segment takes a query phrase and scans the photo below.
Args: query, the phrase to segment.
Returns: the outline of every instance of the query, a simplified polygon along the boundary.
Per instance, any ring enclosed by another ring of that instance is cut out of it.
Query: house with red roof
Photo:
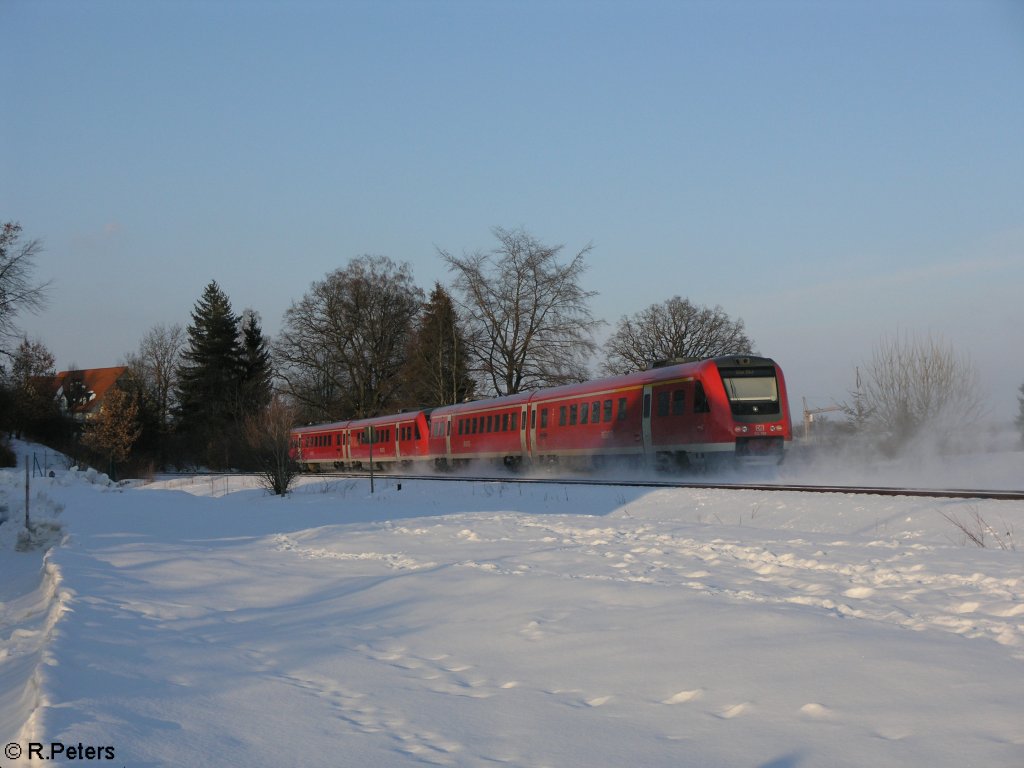
[[[55,396],[62,413],[69,415],[76,421],[83,422],[92,421],[99,413],[107,395],[126,375],[129,369],[125,366],[79,370],[63,371],[54,376]]]

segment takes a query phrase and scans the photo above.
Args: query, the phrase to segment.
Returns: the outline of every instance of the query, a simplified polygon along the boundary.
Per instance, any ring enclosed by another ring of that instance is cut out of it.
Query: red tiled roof
[[[72,383],[81,382],[84,389],[88,394],[84,402],[77,403],[71,410],[75,413],[88,413],[99,407],[107,393],[128,370],[125,366],[67,371],[59,372],[55,378],[62,392],[66,395]]]

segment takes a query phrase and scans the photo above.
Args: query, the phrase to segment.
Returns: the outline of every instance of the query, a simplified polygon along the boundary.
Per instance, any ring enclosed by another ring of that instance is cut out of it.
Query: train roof
[[[637,372],[515,394],[502,397],[477,400],[439,407],[418,409],[393,414],[294,428],[293,432],[312,432],[327,431],[414,419],[421,413],[428,418],[525,404],[535,400],[549,400],[642,385],[692,376],[712,366],[718,369],[776,366],[772,359],[755,355],[727,355],[666,365]]]
[[[433,412],[435,416],[478,411],[526,403],[541,399],[545,400],[576,396],[588,393],[635,386],[694,375],[710,366],[724,368],[774,366],[774,361],[769,358],[752,355],[729,355],[677,363],[626,374],[520,393],[509,396],[479,400],[436,408]]]
[[[414,420],[420,415],[428,416],[432,408],[422,408],[377,416],[310,425],[292,427],[291,432],[305,434],[340,430],[353,428],[358,429],[364,426],[380,424],[389,424],[404,421]]]

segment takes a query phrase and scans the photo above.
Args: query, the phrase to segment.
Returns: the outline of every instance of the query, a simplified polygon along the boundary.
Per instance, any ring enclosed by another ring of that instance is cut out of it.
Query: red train
[[[475,460],[493,461],[508,466],[557,464],[575,467],[600,467],[613,459],[665,469],[733,462],[778,463],[793,433],[783,374],[776,362],[764,357],[728,356],[660,367],[637,373],[509,396],[371,418],[292,429],[292,455],[303,468],[312,471],[353,468],[404,466],[454,467]]]

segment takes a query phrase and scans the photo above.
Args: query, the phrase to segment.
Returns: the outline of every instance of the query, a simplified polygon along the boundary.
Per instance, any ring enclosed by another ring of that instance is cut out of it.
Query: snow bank
[[[269,496],[238,478],[191,478],[123,489],[64,475],[39,488],[61,506],[67,537],[42,566],[41,554],[23,553],[22,581],[4,588],[24,596],[4,605],[2,736],[116,747],[117,763],[131,766],[344,764],[349,765],[682,766],[1018,766],[1024,762],[1024,553],[967,547],[943,515],[971,512],[1020,524],[1024,503],[721,491],[676,491],[487,483],[379,480],[372,497],[365,481],[306,478],[286,500]],[[20,658],[34,680],[35,698],[14,661]]]

